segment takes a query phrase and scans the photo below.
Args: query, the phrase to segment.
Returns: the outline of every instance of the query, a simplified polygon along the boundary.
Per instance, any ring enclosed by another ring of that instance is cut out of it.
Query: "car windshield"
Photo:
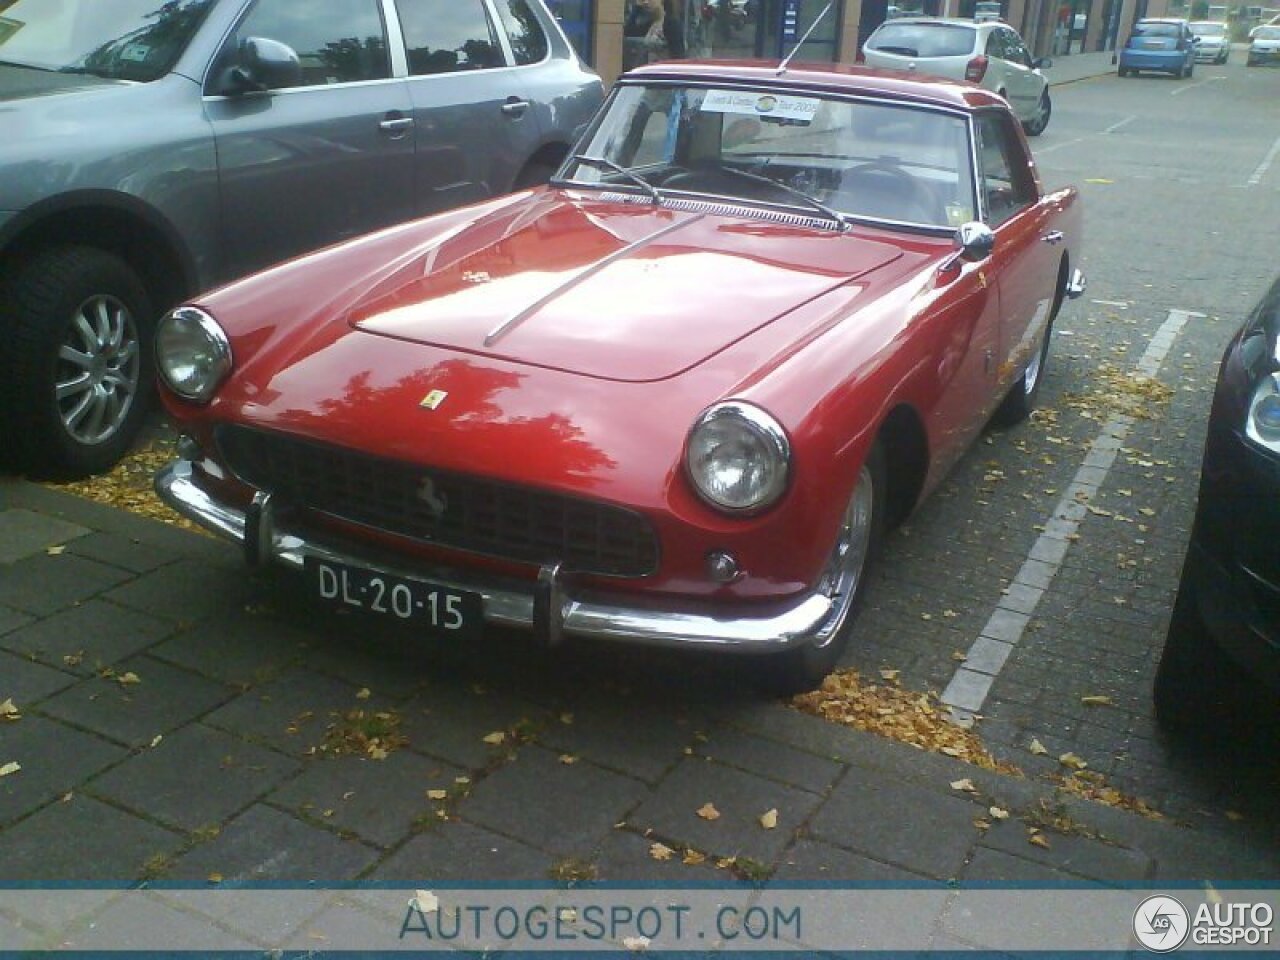
[[[1273,40],[1280,39],[1280,27],[1263,27],[1258,29],[1254,35],[1254,39],[1258,39]]]
[[[842,220],[846,217],[937,227],[954,227],[974,218],[975,206],[968,120],[962,114],[904,104],[755,89],[621,83],[580,150],[563,168],[569,183],[623,190],[655,203],[696,195],[759,204],[799,207],[811,214]]]
[[[1208,37],[1219,37],[1223,35],[1225,31],[1225,25],[1218,23],[1205,23],[1201,24],[1192,24],[1192,30],[1197,36]]]
[[[91,74],[107,78],[147,82],[168,73],[215,0],[8,0],[0,0],[0,61],[45,70]]]
[[[965,56],[974,49],[974,28],[961,24],[891,22],[882,25],[867,42],[866,46],[871,49],[914,57]]]
[[[1133,36],[1177,38],[1180,30],[1176,24],[1162,23],[1139,22],[1133,27]]]

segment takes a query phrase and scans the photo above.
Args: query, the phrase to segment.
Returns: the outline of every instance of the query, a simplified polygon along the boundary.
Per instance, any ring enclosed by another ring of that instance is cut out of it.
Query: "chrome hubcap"
[[[832,614],[829,621],[815,637],[814,646],[824,647],[834,639],[847,619],[854,598],[859,588],[870,545],[875,496],[874,483],[870,470],[865,464],[860,471],[856,488],[846,509],[833,551],[819,583],[819,592],[832,600]]]
[[[59,350],[55,384],[55,397],[61,421],[69,436],[79,443],[94,444],[106,441],[119,430],[132,407],[140,383],[141,353],[137,326],[128,308],[116,298],[108,295],[95,295],[84,302],[73,314],[66,338]]]

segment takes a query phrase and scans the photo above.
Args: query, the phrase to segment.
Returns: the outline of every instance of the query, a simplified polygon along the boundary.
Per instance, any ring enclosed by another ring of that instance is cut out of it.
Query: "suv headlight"
[[[1263,377],[1256,386],[1250,403],[1246,426],[1246,435],[1254,442],[1275,453],[1280,453],[1280,373],[1273,372]]]
[[[156,336],[156,354],[158,369],[165,383],[182,398],[200,403],[206,403],[232,368],[232,358],[229,340],[212,316],[202,310],[192,307],[181,307],[170,312],[160,321]]]
[[[685,464],[688,475],[697,493],[712,506],[732,513],[747,513],[762,510],[778,500],[787,487],[790,463],[789,441],[781,425],[762,409],[743,402],[731,401],[714,405],[700,415],[690,431],[686,446]]]

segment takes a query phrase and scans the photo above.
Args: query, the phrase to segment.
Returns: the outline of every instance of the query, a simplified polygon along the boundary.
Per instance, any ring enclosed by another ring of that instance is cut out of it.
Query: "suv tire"
[[[6,357],[0,357],[0,393],[3,397],[4,427],[10,434],[9,451],[17,466],[39,476],[67,478],[105,471],[128,451],[146,415],[153,388],[153,316],[150,296],[134,271],[117,255],[81,245],[45,249],[11,267],[0,281],[0,325],[9,341]]]

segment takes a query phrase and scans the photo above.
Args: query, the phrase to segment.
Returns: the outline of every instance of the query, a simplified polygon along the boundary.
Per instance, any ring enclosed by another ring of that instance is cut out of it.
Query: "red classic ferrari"
[[[529,627],[548,645],[570,636],[759,654],[766,682],[778,691],[811,688],[832,668],[846,644],[867,571],[885,527],[906,517],[992,416],[1015,421],[1033,409],[1058,307],[1085,287],[1078,269],[1081,203],[1073,188],[1044,194],[1019,125],[1004,102],[976,87],[852,67],[682,62],[645,67],[623,77],[551,185],[404,225],[289,262],[176,309],[161,322],[156,349],[167,408],[182,429],[181,458],[157,476],[159,494],[180,513],[243,544],[250,563],[278,562],[303,570],[318,598],[460,637],[490,624]]]

